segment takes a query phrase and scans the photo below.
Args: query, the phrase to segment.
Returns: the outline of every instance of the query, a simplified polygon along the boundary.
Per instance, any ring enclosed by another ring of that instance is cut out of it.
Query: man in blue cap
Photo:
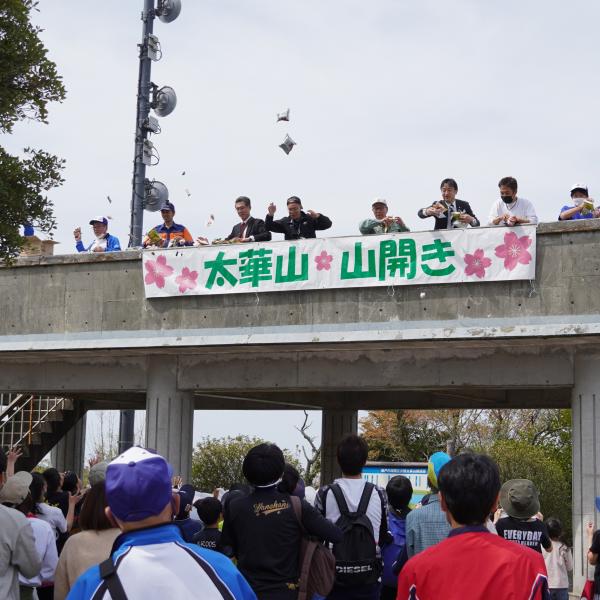
[[[87,600],[104,598],[136,600],[145,600],[173,598],[201,598],[205,600],[256,600],[256,596],[242,575],[224,555],[184,542],[179,529],[172,521],[179,511],[180,496],[171,489],[172,469],[164,458],[140,447],[132,447],[109,464],[105,479],[107,507],[106,515],[122,533],[114,543],[112,555],[108,560],[88,570],[78,579],[68,595],[68,600]]]
[[[438,494],[438,483],[437,478],[442,467],[452,459],[446,452],[435,452],[428,461],[428,482],[431,492],[427,504],[416,510],[411,511],[406,518],[406,551],[409,558],[446,538],[450,530],[450,526],[443,511],[442,511]]]
[[[78,252],[106,252],[121,251],[120,243],[118,238],[108,233],[108,218],[103,216],[92,217],[89,223],[92,226],[95,237],[95,239],[89,246],[85,247],[81,238],[81,228],[77,227],[74,231],[74,236],[76,243],[76,248]]]

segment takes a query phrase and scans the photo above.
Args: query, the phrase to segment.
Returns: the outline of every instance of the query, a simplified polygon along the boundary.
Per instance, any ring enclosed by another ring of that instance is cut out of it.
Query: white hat
[[[382,204],[387,207],[388,206],[387,201],[387,200],[379,198],[377,198],[373,201],[372,206],[374,206],[377,204]]]
[[[15,505],[20,505],[27,497],[29,493],[29,488],[33,479],[31,473],[24,471],[20,471],[11,476],[0,490],[0,503],[7,503]]]
[[[580,183],[578,183],[573,185],[570,191],[572,195],[574,191],[579,190],[585,191],[586,195],[588,192],[588,188],[586,184]]]
[[[89,224],[92,225],[97,222],[106,225],[108,225],[108,220],[106,217],[102,216],[95,216],[90,220]]]

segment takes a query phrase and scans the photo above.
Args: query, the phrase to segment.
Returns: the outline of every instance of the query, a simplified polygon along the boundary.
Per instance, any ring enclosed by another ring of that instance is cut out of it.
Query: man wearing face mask
[[[594,200],[589,197],[587,185],[579,183],[573,186],[570,193],[572,204],[563,206],[559,216],[559,220],[571,220],[595,218],[600,217],[600,208],[594,208]]]
[[[78,252],[104,252],[121,251],[119,239],[108,233],[108,218],[103,216],[99,216],[91,219],[89,223],[93,227],[93,231],[95,236],[95,241],[88,246],[84,246],[81,236],[81,228],[77,227],[74,231],[74,236],[76,243],[76,248]]]
[[[500,193],[500,199],[495,202],[490,212],[489,219],[489,225],[498,226],[512,226],[524,224],[538,224],[538,219],[533,204],[526,199],[517,195],[518,184],[516,179],[512,177],[504,177],[499,181],[498,185]]]

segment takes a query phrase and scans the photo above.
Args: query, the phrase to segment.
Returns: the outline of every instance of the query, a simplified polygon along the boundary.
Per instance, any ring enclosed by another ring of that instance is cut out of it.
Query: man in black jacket
[[[226,239],[229,240],[236,239],[243,243],[250,242],[255,242],[270,241],[272,237],[270,232],[266,230],[265,224],[263,220],[252,217],[250,213],[251,209],[251,202],[249,198],[244,196],[239,196],[235,202],[235,209],[241,221],[233,227],[232,231]]]
[[[245,457],[243,465],[244,476],[254,487],[254,491],[247,496],[232,498],[225,511],[221,543],[232,547],[239,568],[260,600],[296,600],[298,592],[300,543],[303,533],[293,508],[289,494],[277,491],[286,465],[283,454],[277,445],[264,443],[252,448]],[[339,542],[342,538],[341,531],[304,500],[301,500],[302,526],[309,534],[331,542]]]
[[[274,221],[273,217],[276,211],[276,205],[272,202],[268,208],[268,213],[265,219],[266,229],[273,232],[283,233],[285,240],[293,240],[311,238],[316,238],[316,230],[326,230],[332,226],[331,220],[326,216],[309,209],[306,213],[302,210],[302,204],[300,198],[293,196],[287,199],[288,217]]]
[[[442,197],[442,201],[437,201],[427,208],[423,208],[418,211],[418,216],[422,219],[433,216],[435,220],[434,230],[445,229],[451,229],[454,227],[466,227],[468,226],[477,227],[481,224],[474,214],[468,202],[456,199],[458,188],[457,182],[453,179],[448,178],[442,181],[440,187]]]

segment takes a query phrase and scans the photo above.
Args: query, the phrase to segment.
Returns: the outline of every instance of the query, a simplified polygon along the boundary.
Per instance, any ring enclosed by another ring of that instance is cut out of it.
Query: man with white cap
[[[366,219],[361,222],[359,226],[360,233],[364,235],[401,232],[407,232],[409,229],[400,217],[396,217],[388,216],[388,205],[386,199],[376,198],[372,204],[372,208],[374,219]]]
[[[256,600],[256,596],[238,570],[224,555],[184,542],[179,529],[172,521],[179,511],[180,496],[172,491],[172,468],[162,456],[140,447],[132,447],[108,465],[105,482],[107,504],[106,515],[123,532],[114,542],[112,557],[85,572],[77,581],[68,596],[68,600],[92,599],[117,600],[147,600],[173,598],[201,598],[205,600]]]
[[[89,223],[92,227],[96,239],[86,249],[81,238],[81,228],[77,227],[74,231],[74,237],[76,241],[76,248],[78,252],[104,252],[121,251],[120,243],[118,238],[108,233],[108,218],[103,216],[96,216],[91,219]]]
[[[600,208],[594,208],[594,203],[593,199],[589,197],[587,185],[582,183],[576,183],[571,189],[570,193],[572,201],[570,205],[563,206],[559,215],[559,220],[570,220],[596,218],[600,217]]]
[[[30,492],[30,488],[33,478],[30,472],[20,471],[10,477],[0,491],[0,503],[14,509],[29,518],[29,523],[32,529],[37,553],[41,560],[41,568],[32,578],[19,573],[20,595],[20,600],[27,600],[33,597],[34,588],[38,589],[37,595],[42,600],[53,599],[53,586],[54,576],[58,561],[56,540],[51,526],[43,520],[36,518],[34,501]]]
[[[41,566],[41,561],[36,549],[32,529],[26,517],[16,510],[0,505],[0,597],[4,600],[19,600],[19,573],[25,577],[34,577],[39,573]],[[0,447],[0,491],[2,490],[6,477],[7,458],[4,452]]]

